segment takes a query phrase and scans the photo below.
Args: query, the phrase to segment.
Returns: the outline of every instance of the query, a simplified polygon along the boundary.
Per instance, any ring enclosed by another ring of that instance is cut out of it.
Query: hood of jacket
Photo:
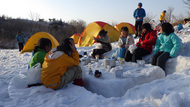
[[[56,59],[62,55],[65,53],[62,51],[57,51],[56,47],[55,49],[54,47],[50,52],[48,56],[49,59]]]

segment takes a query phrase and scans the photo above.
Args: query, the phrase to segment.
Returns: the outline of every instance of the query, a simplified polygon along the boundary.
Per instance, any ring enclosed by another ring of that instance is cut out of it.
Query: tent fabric
[[[92,37],[97,37],[100,30],[104,29],[104,30],[108,32],[107,34],[110,39],[110,42],[113,42],[118,40],[120,35],[120,32],[117,30],[112,26],[104,22],[98,21],[96,22],[94,22],[90,24],[86,27],[81,35],[81,38],[79,39],[78,46],[83,47],[88,46],[92,46],[95,42],[94,38]]]
[[[35,46],[37,46],[39,39],[43,38],[47,38],[51,40],[52,44],[52,48],[53,48],[59,45],[58,41],[50,34],[46,32],[39,32],[37,33],[36,33],[29,38],[25,45],[23,49],[20,53],[21,54],[25,52],[32,52],[33,51]]]
[[[135,35],[135,28],[132,24],[124,22],[121,23],[115,26],[116,29],[120,32],[121,32],[121,28],[123,27],[127,27],[129,31],[129,34],[133,35],[134,33]]]
[[[80,37],[80,34],[78,32],[77,34],[73,34],[70,38],[73,38],[75,44],[77,44]]]

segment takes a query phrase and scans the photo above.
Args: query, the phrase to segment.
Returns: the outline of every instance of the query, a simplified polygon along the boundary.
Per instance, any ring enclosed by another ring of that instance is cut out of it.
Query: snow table
[[[157,79],[160,79],[165,77],[165,73],[160,67],[149,65],[151,64],[146,64],[143,66],[140,65],[136,63],[129,62],[125,62],[122,64],[116,61],[116,67],[111,68],[109,67],[104,67],[103,60],[99,60],[99,62],[94,62],[87,64],[89,65],[82,66],[83,72],[84,85],[86,89],[94,93],[96,93],[105,97],[120,97],[124,95],[128,89],[129,89],[137,85],[148,83]],[[116,70],[114,69],[118,68],[118,67],[123,69],[123,76],[120,78],[116,78],[115,73]],[[96,70],[100,70],[98,71],[102,72],[102,76],[100,78],[96,78],[94,75],[95,69]],[[89,72],[89,66],[91,67],[93,74],[93,75],[90,75]]]

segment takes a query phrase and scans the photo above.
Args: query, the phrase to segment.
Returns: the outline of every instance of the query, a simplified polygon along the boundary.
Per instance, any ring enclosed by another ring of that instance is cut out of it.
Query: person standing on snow
[[[144,9],[142,7],[142,3],[140,3],[142,2],[138,3],[138,8],[135,10],[133,15],[135,19],[135,30],[136,34],[135,38],[140,37],[141,33],[141,27],[143,23],[143,19],[146,15],[146,13]]]
[[[168,59],[176,56],[177,52],[180,50],[181,44],[181,39],[174,33],[174,29],[172,25],[169,23],[164,23],[161,25],[161,29],[160,31],[161,35],[159,35],[156,41],[154,52],[154,55],[152,57],[151,64],[154,65],[158,66],[164,70],[165,70],[165,64]]]
[[[16,37],[17,42],[19,47],[19,51],[22,51],[24,43],[24,37],[21,33],[21,31],[18,31]]]
[[[166,10],[165,10],[161,13],[160,18],[161,19],[159,19],[161,24],[165,23],[166,22],[165,17]]]
[[[79,65],[79,54],[75,47],[74,40],[70,38],[68,38],[64,40],[63,43],[55,48],[54,48],[45,56],[43,66],[42,64],[41,76],[41,80],[44,86],[48,87],[46,88],[51,88],[56,90],[59,89],[63,88],[65,85],[73,81],[75,82],[73,84],[80,86],[83,86],[82,75],[82,70],[80,66]]]

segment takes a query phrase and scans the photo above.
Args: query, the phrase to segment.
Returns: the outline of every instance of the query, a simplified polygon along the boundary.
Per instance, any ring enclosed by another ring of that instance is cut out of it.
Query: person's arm
[[[18,35],[16,35],[16,39],[18,43]]]
[[[121,47],[122,47],[123,43],[121,38],[119,38],[118,42],[118,46]]]
[[[144,45],[154,45],[156,41],[157,37],[157,32],[155,31],[151,31],[150,34],[150,36],[148,40],[146,40],[142,41]]]
[[[136,9],[133,14],[133,16],[136,20],[137,17],[136,16]]]
[[[71,43],[70,46],[72,50],[72,52],[71,57],[66,54],[65,53],[66,57],[64,57],[64,61],[68,63],[63,63],[67,66],[72,66],[80,64],[79,63],[79,55],[78,51],[76,51],[75,45],[73,40],[70,40]]]
[[[143,9],[141,18],[144,18],[146,15],[146,13],[144,9]]]
[[[96,40],[97,42],[105,44],[105,43],[109,43],[109,37],[107,35],[102,38],[96,38]]]
[[[130,37],[129,40],[129,44],[127,45],[133,45],[135,43],[133,37]]]
[[[180,49],[181,45],[181,41],[177,35],[173,34],[171,38],[173,45],[174,45],[170,52],[170,56],[173,57],[175,57],[177,53]]]
[[[159,38],[161,35],[157,38],[154,50],[154,53],[152,54],[154,54],[159,51],[161,45],[160,40],[160,38]]]

